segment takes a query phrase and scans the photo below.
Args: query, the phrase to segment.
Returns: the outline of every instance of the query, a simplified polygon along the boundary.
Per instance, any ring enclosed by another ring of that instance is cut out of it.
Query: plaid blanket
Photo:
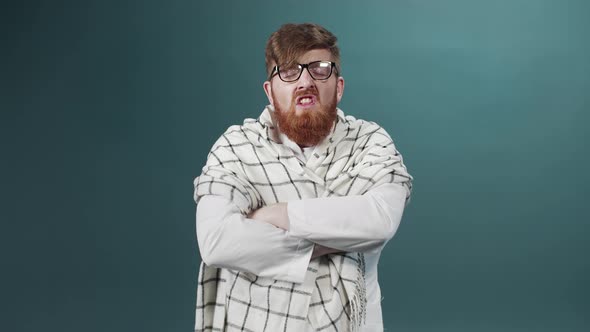
[[[258,119],[246,119],[241,126],[232,126],[217,140],[209,154],[201,175],[195,179],[195,202],[205,195],[218,195],[228,198],[237,205],[244,214],[273,203],[321,197],[360,195],[384,183],[398,183],[407,189],[406,203],[410,197],[412,177],[408,174],[390,136],[377,124],[346,116],[338,108],[338,117],[332,132],[316,149],[306,164],[302,164],[290,149],[281,144],[275,123],[271,106],[267,107]],[[362,253],[350,252],[324,256],[311,260],[303,283],[293,283],[260,277],[247,272],[217,268],[201,263],[198,282],[195,331],[306,331],[310,325],[316,330],[355,331],[364,323],[366,301],[364,271],[364,258]]]

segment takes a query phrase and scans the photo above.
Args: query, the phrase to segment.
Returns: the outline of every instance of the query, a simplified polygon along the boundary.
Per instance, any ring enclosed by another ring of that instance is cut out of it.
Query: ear
[[[274,107],[273,97],[272,96],[272,91],[271,82],[269,81],[265,81],[263,84],[263,88],[270,104],[271,105]]]
[[[338,77],[337,86],[337,103],[339,103],[343,95],[344,88],[345,84],[344,78],[340,76]]]

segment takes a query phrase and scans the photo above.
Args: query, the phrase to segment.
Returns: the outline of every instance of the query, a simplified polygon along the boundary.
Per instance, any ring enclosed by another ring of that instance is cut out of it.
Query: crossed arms
[[[258,276],[299,283],[303,281],[310,259],[334,252],[379,252],[386,242],[393,237],[400,223],[405,205],[406,190],[401,184],[387,183],[370,190],[363,195],[306,199],[270,205],[254,211],[247,216],[241,213],[238,207],[225,197],[208,195],[201,198],[197,207],[197,238],[202,260],[208,265],[253,273]]]

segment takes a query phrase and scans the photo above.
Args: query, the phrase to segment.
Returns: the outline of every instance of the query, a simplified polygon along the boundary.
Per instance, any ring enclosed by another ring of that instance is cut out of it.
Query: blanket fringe
[[[366,294],[365,277],[364,279],[365,271],[365,262],[363,253],[358,253],[357,258],[358,258],[357,271],[357,279],[355,285],[356,291],[350,300],[351,316],[351,331],[354,332],[361,331],[362,324],[364,325],[366,318],[366,305],[367,301]]]

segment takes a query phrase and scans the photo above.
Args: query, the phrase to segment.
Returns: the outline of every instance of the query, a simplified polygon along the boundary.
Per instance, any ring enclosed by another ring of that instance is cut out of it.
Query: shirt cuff
[[[294,201],[289,201],[287,205],[287,210],[289,222],[289,235],[300,238],[306,238],[309,234],[309,230],[306,230],[307,220],[305,214],[305,205],[304,200],[296,200]]]
[[[279,275],[277,279],[284,280],[295,283],[302,283],[304,282],[307,271],[312,255],[314,247],[314,243],[303,239],[299,239],[296,251],[294,253],[293,258],[289,261],[287,272],[284,276]]]

